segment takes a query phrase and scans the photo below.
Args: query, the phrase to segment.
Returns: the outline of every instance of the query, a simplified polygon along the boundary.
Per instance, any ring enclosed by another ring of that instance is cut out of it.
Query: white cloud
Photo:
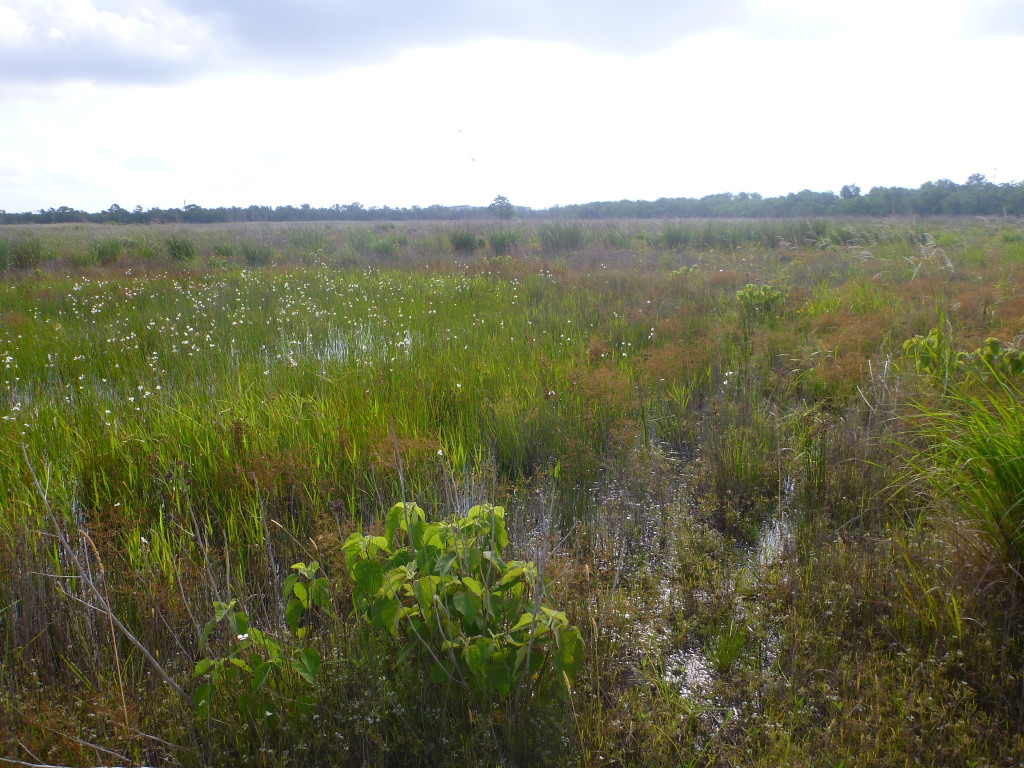
[[[3,82],[47,83],[73,81],[161,82],[186,79],[206,67],[215,66],[219,58],[208,24],[201,18],[188,16],[155,0],[140,0],[136,3],[94,2],[87,0],[9,0],[0,7],[0,26],[6,30],[0,37],[0,69]]]
[[[382,59],[340,68],[337,57],[310,54],[302,76],[273,62],[303,62],[289,30],[282,31],[281,47],[258,57],[264,68],[250,70],[273,16],[260,22],[260,30],[238,31],[237,4],[220,4],[221,15],[201,14],[199,4],[157,4],[65,1],[33,20],[35,34],[51,21],[70,36],[114,39],[133,56],[151,35],[167,34],[160,65],[131,84],[104,82],[118,57],[92,60],[94,83],[0,83],[0,166],[18,171],[0,186],[0,208],[19,210],[65,205],[99,211],[115,201],[124,206],[232,205],[364,202],[368,205],[485,204],[502,193],[518,204],[541,206],[604,199],[698,196],[727,190],[780,194],[801,189],[837,189],[844,184],[913,186],[943,176],[961,180],[977,170],[1001,181],[1024,178],[1016,131],[1024,118],[1024,106],[1011,96],[1020,43],[1011,36],[969,39],[963,32],[969,7],[964,0],[939,0],[931,17],[919,0],[823,4],[800,0],[749,0],[743,26],[703,32],[641,54],[624,45],[609,53],[593,30],[570,41],[511,40],[490,36],[456,45],[406,48]],[[153,88],[145,78],[163,77],[175,56],[182,56],[181,79]],[[253,58],[244,67],[216,69],[238,50]],[[573,18],[561,4],[545,28],[556,30]],[[27,2],[0,6],[28,20]],[[443,3],[438,26],[462,6]],[[175,48],[194,28],[196,49]],[[416,30],[398,25],[403,47]],[[318,19],[333,12],[310,0]],[[515,7],[539,14],[540,2]]]
[[[593,50],[641,53],[740,19],[741,0],[672,0],[599,0],[585,4],[572,0],[519,0],[513,3],[476,0],[391,0],[385,3],[326,0],[285,3],[275,0],[133,0],[7,0],[0,8],[5,31],[0,38],[0,65],[7,81],[53,82],[77,79],[104,82],[177,82],[212,71],[257,69],[298,73],[381,61],[411,48],[460,44],[485,37],[524,40],[566,41]]]

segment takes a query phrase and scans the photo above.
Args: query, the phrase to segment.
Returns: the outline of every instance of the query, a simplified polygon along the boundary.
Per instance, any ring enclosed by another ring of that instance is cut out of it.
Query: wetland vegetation
[[[871,765],[1016,765],[1024,761],[1024,417],[1020,408],[1024,322],[1024,223],[1000,220],[491,221],[442,224],[6,225],[0,232],[0,758],[18,764],[103,765]]]

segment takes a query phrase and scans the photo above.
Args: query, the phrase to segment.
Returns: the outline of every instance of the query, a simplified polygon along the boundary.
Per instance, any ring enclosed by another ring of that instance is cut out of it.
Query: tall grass
[[[168,256],[171,262],[178,265],[187,266],[191,264],[195,261],[197,252],[194,242],[188,237],[181,235],[177,235],[166,238],[165,245]]]
[[[1020,587],[1024,577],[1024,411],[1021,407],[1023,392],[1013,383],[1004,381],[980,393],[957,388],[949,392],[940,404],[919,404],[915,434],[928,445],[916,457],[915,464],[921,477],[935,496],[943,501],[954,521],[965,525],[977,544],[994,554],[998,562]]]
[[[541,225],[538,229],[538,234],[542,247],[546,252],[556,255],[563,256],[581,250],[585,241],[585,230],[582,224],[571,222],[549,222]]]

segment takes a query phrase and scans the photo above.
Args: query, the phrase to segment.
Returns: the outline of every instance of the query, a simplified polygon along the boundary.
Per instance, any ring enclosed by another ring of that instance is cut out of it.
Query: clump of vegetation
[[[19,269],[28,269],[40,266],[47,259],[47,252],[42,240],[36,237],[22,237],[11,244],[10,249],[12,266]]]
[[[250,267],[259,267],[269,265],[273,259],[274,255],[274,248],[268,244],[248,241],[242,243],[240,249],[245,264]]]
[[[919,404],[914,433],[928,446],[917,454],[914,463],[918,475],[955,518],[965,524],[969,544],[979,545],[982,559],[991,551],[999,567],[999,575],[1018,590],[1024,586],[1024,413],[1020,407],[1022,393],[1016,384],[1003,383],[994,389],[978,394],[959,388],[952,390],[942,402],[934,405]]]
[[[393,258],[400,254],[402,248],[408,244],[408,238],[404,235],[393,232],[393,228],[384,227],[375,229],[362,228],[352,229],[348,235],[348,244],[358,255],[382,258]]]
[[[584,649],[579,629],[570,625],[564,613],[548,606],[544,585],[535,563],[502,559],[502,552],[508,543],[503,508],[486,505],[473,506],[464,517],[436,523],[426,523],[423,510],[415,504],[398,503],[386,515],[384,537],[353,533],[344,544],[346,565],[357,586],[353,596],[357,613],[376,627],[408,640],[398,657],[399,661],[415,654],[428,665],[432,682],[460,685],[483,701],[510,696],[528,685],[533,695],[551,685],[566,694],[583,660]]]
[[[121,256],[124,246],[122,240],[109,238],[99,241],[94,247],[95,260],[101,265],[108,266],[115,264]]]
[[[785,294],[771,285],[759,285],[749,284],[737,292],[736,297],[740,304],[742,318],[745,325],[755,325],[768,322],[775,318],[785,301]]]
[[[661,226],[660,237],[661,241],[666,248],[676,250],[684,247],[688,245],[690,241],[690,232],[692,231],[685,226],[677,223],[666,223]]]
[[[214,245],[212,249],[213,256],[226,260],[232,258],[235,253],[235,245],[229,242],[219,242]]]
[[[537,230],[541,245],[545,252],[558,256],[564,256],[582,249],[585,241],[585,231],[582,225],[572,222],[550,222],[541,225]]]
[[[208,719],[214,716],[215,694],[225,713],[218,712],[218,718],[240,716],[242,724],[266,728],[278,721],[288,708],[305,714],[312,711],[314,700],[309,694],[291,695],[297,681],[316,687],[321,663],[318,651],[302,641],[307,637],[309,623],[317,612],[330,612],[326,578],[318,576],[319,564],[314,560],[308,566],[304,563],[295,563],[284,585],[282,600],[287,606],[285,614],[291,637],[285,640],[275,639],[251,624],[248,613],[237,609],[237,601],[214,603],[215,617],[205,624],[199,640],[199,649],[203,651],[220,624],[227,630],[224,640],[225,656],[206,656],[196,664],[192,677],[202,680],[193,693],[193,703],[199,715]]]
[[[165,239],[165,245],[168,257],[172,263],[181,266],[189,266],[194,262],[197,254],[197,250],[194,242],[186,236],[176,235]]]
[[[483,239],[475,232],[468,230],[457,230],[449,232],[448,237],[450,243],[453,251],[460,254],[470,254],[483,245]]]
[[[1024,352],[1013,345],[1007,345],[993,337],[987,338],[982,345],[971,352],[956,350],[947,332],[938,325],[925,335],[916,335],[903,343],[903,351],[906,358],[912,361],[917,372],[947,383],[953,378],[963,380],[982,379],[992,376],[1003,379],[1015,379],[1024,374]]]
[[[514,249],[518,247],[522,239],[522,234],[519,230],[509,229],[490,230],[486,236],[486,240],[493,254],[500,256],[509,255]]]

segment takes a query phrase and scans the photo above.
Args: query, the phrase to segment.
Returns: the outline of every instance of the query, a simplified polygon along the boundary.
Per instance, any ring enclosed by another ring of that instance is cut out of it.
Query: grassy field
[[[0,757],[19,765],[717,765],[1010,766],[1024,762],[1024,417],[1019,407],[1024,325],[1024,226],[1017,220],[897,222],[806,221],[550,223],[483,225],[9,226],[0,233]],[[508,561],[495,537],[452,544],[455,562],[478,571],[438,588],[447,623],[432,625],[412,570],[429,547],[409,518],[408,549],[381,566],[352,564],[360,533],[405,540],[384,515],[403,499],[423,507],[427,522],[458,518],[479,503],[504,505]],[[564,613],[563,635],[501,626],[485,589]],[[409,578],[405,613],[392,615],[372,594]],[[499,671],[502,642],[537,654],[507,679]],[[583,652],[572,659],[569,627],[577,627]]]

